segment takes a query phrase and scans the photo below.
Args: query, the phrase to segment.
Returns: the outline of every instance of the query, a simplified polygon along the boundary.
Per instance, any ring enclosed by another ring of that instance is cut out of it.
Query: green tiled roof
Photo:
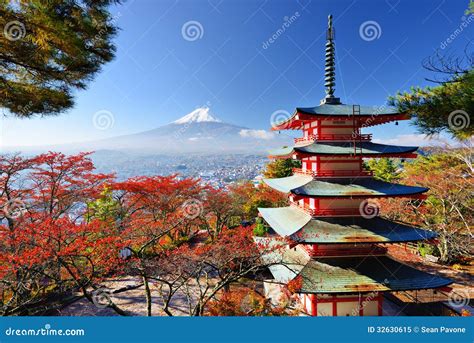
[[[285,237],[292,235],[298,231],[310,221],[312,217],[308,214],[291,206],[287,207],[273,208],[257,208],[264,219],[280,236]]]
[[[294,151],[293,147],[282,147],[284,148],[268,150],[269,155],[274,156],[287,156],[293,153],[294,153]]]
[[[292,193],[299,195],[304,195],[320,197],[347,196],[404,196],[419,194],[427,191],[430,189],[422,187],[401,185],[382,181],[371,178],[356,178],[352,179],[348,178],[332,178],[330,179],[316,179],[310,182],[305,185],[292,190]]]
[[[270,156],[287,156],[296,152],[306,153],[314,155],[347,155],[354,154],[354,146],[352,142],[327,142],[323,143],[319,142],[315,142],[305,146],[286,147],[281,149],[276,149],[269,152]],[[379,155],[390,154],[411,153],[416,151],[418,147],[413,147],[378,144],[370,142],[356,142],[357,149],[356,151],[356,155],[377,156]]]
[[[381,291],[395,291],[425,289],[444,287],[452,283],[449,279],[426,273],[395,261],[385,256],[369,256],[367,257],[345,257],[323,258],[313,259],[308,262],[299,274],[302,278],[302,284],[301,293],[347,293]]]
[[[371,178],[316,178],[314,179],[309,176],[301,175],[297,174],[289,177],[272,179],[262,179],[266,184],[275,189],[285,193],[290,192],[294,194],[299,195],[318,197],[363,197],[396,196],[407,196],[419,194],[428,191],[428,188],[395,184],[382,181]]]
[[[263,179],[264,182],[269,186],[281,192],[286,193],[290,192],[292,189],[297,188],[306,184],[307,184],[313,180],[313,176],[296,174],[289,177],[280,178],[272,179]]]
[[[405,242],[432,239],[438,236],[435,232],[425,230],[394,222],[378,217],[371,219],[367,219],[360,217],[329,217],[325,218],[316,218],[311,220],[298,232],[290,237],[297,242],[326,244],[337,243],[386,243]]]
[[[306,243],[335,244],[333,243],[386,243],[403,242],[432,239],[438,236],[434,232],[412,227],[404,224],[391,221],[378,217],[371,219],[366,219],[362,217],[326,217],[314,218],[302,211],[290,206],[291,207],[273,208],[259,208],[261,215],[277,234],[283,237],[289,237],[297,242]]]
[[[312,115],[321,115],[336,116],[353,115],[353,105],[341,104],[323,104],[318,106],[306,108],[297,108],[298,112],[304,113]],[[396,108],[387,106],[360,106],[360,115],[370,116],[375,115],[392,115],[399,114]]]
[[[268,265],[275,282],[285,284],[299,276],[303,279],[300,293],[348,293],[382,291],[396,291],[437,288],[447,286],[453,282],[449,279],[426,273],[395,261],[386,256],[336,257],[330,257],[310,258],[304,249],[299,245],[292,248],[281,248],[275,249],[270,253],[265,254],[262,258],[264,263]],[[272,246],[281,247],[283,242],[279,239],[254,237],[255,242],[267,249]]]

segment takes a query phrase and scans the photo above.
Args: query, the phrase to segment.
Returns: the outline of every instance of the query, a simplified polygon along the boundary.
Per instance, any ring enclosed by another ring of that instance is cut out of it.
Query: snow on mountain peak
[[[196,123],[205,122],[220,122],[222,121],[214,117],[210,114],[210,109],[207,107],[203,107],[197,109],[177,120],[171,123],[176,124]]]

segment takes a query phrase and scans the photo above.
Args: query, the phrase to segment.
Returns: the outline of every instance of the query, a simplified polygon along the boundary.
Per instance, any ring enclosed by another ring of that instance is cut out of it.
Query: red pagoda
[[[254,238],[267,244],[281,244],[284,237],[285,247],[265,256],[269,263],[271,276],[264,283],[266,293],[269,298],[277,298],[284,286],[293,280],[298,280],[298,295],[305,313],[315,316],[371,316],[383,314],[382,306],[385,292],[443,288],[452,282],[448,279],[426,273],[396,261],[387,256],[387,244],[435,239],[435,233],[398,222],[390,221],[379,216],[376,198],[400,197],[416,199],[423,199],[428,189],[385,182],[375,179],[370,171],[363,169],[363,158],[395,157],[404,159],[416,157],[417,147],[396,146],[372,143],[372,134],[361,134],[361,128],[409,119],[406,114],[384,106],[376,107],[343,104],[334,96],[335,84],[335,63],[334,30],[332,24],[332,16],[329,16],[327,36],[325,79],[326,96],[317,107],[298,108],[290,118],[274,126],[272,130],[303,130],[303,137],[295,139],[294,146],[271,152],[271,158],[290,158],[300,160],[302,165],[289,177],[263,180],[267,185],[279,191],[289,194],[290,206],[281,208],[259,208],[260,214],[271,229],[266,237]]]

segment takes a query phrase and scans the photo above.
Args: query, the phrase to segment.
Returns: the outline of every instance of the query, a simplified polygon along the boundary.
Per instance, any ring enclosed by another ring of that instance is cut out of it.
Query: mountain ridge
[[[76,153],[80,151],[120,151],[133,154],[146,155],[187,154],[191,153],[198,154],[255,154],[263,154],[274,148],[284,145],[288,145],[290,140],[288,136],[281,136],[269,131],[258,129],[254,129],[224,122],[212,114],[209,107],[200,107],[170,123],[145,131],[91,141],[60,144],[44,146],[26,147],[11,147],[10,151],[25,151],[37,153],[48,151],[60,151],[66,153]]]

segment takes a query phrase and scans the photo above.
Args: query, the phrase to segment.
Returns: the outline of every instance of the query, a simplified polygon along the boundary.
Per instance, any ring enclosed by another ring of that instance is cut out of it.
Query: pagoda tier
[[[348,105],[347,104],[323,104],[315,107],[307,108],[297,108],[291,117],[281,122],[275,124],[271,129],[275,131],[284,130],[303,130],[305,125],[315,123],[316,127],[323,125],[327,127],[344,127],[344,125],[352,125],[358,127],[368,127],[382,124],[390,122],[410,119],[410,116],[405,113],[399,113],[396,109],[385,106],[368,106]]]
[[[296,243],[309,244],[335,244],[358,243],[388,243],[405,242],[425,240],[430,240],[436,238],[436,233],[378,217],[368,219],[361,217],[334,217],[314,218],[310,215],[302,212],[294,207],[290,206],[281,208],[258,208],[263,218],[280,237],[285,237]]]
[[[272,188],[281,192],[290,193],[296,196],[293,200],[303,197],[311,197],[324,198],[328,197],[337,198],[364,198],[387,197],[395,197],[399,196],[406,197],[418,196],[429,189],[422,187],[401,185],[382,181],[372,178],[316,178],[306,175],[296,174],[288,177],[273,179],[262,179],[266,184]]]
[[[316,142],[301,146],[297,145],[276,150],[269,151],[270,158],[285,158],[302,159],[315,156],[336,156],[340,157],[344,156],[357,157],[398,157],[402,158],[417,157],[413,154],[419,147],[411,147],[388,145],[380,144],[369,142],[355,142],[348,141],[344,142]]]
[[[326,294],[347,294],[368,292],[416,290],[445,287],[453,282],[449,279],[429,274],[418,270],[393,260],[386,256],[376,256],[370,255],[366,256],[322,257],[311,257],[303,247],[299,246],[289,249],[277,249],[282,243],[280,239],[264,238],[255,238],[256,242],[264,246],[275,246],[274,252],[264,256],[265,262],[270,265],[269,269],[273,277],[269,282],[285,284],[297,277],[301,278],[302,283],[299,293]]]

